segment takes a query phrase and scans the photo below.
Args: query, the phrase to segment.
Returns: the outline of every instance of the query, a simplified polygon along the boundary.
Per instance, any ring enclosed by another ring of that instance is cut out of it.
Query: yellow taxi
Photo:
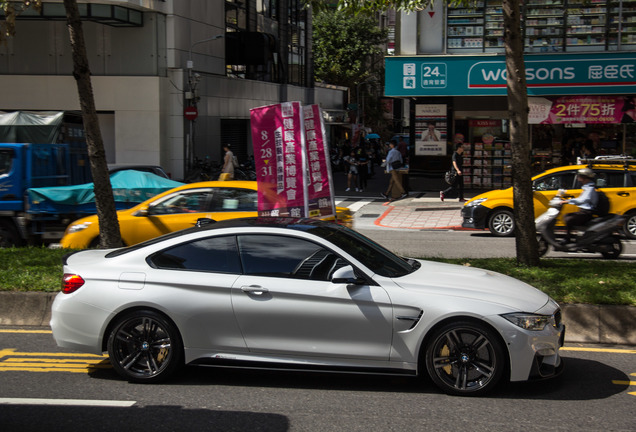
[[[132,208],[117,212],[123,244],[129,246],[165,234],[194,226],[199,219],[211,219],[217,221],[228,219],[257,216],[257,181],[210,181],[183,185],[160,194]],[[97,214],[77,220],[69,225],[61,241],[61,246],[65,248],[81,249],[99,246],[99,228]],[[351,224],[351,215],[349,209],[337,207],[338,223]],[[333,216],[324,218],[334,220]]]
[[[580,196],[582,189],[577,180],[577,171],[582,168],[592,168],[595,174],[596,187],[607,195],[610,202],[610,213],[625,215],[624,234],[628,239],[636,239],[636,159],[604,157],[585,161],[585,164],[564,166],[551,169],[532,178],[532,183],[535,218],[547,211],[549,202],[557,193],[559,189],[565,189],[565,198]],[[510,236],[514,234],[515,228],[513,213],[513,188],[503,190],[493,190],[479,195],[466,202],[462,209],[463,227],[481,229],[488,228],[494,236]],[[566,204],[561,215],[579,210],[575,205]],[[556,224],[563,226],[562,219]]]

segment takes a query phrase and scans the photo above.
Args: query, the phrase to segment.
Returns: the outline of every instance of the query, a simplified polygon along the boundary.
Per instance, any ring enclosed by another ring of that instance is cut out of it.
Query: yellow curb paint
[[[52,334],[52,330],[16,330],[0,329],[0,333],[16,333],[20,334],[21,333],[42,334]]]
[[[622,349],[600,348],[592,348],[570,347],[562,347],[559,351],[568,351],[591,352],[613,353],[628,354],[636,354],[636,349]]]

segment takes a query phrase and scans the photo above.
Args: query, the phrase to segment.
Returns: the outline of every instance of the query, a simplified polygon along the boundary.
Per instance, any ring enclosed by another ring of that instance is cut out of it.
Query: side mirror
[[[352,266],[345,266],[335,271],[332,277],[332,283],[337,284],[346,284],[361,285],[366,282],[361,278],[356,277],[355,273]]]
[[[142,208],[138,210],[135,214],[135,216],[141,216],[145,217],[149,215],[149,208],[147,207],[142,207]]]

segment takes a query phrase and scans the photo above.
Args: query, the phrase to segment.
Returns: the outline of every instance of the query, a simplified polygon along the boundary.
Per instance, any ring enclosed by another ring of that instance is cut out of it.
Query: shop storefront
[[[456,140],[463,139],[465,146],[465,165],[470,166],[471,175],[463,177],[469,187],[482,188],[505,187],[511,184],[510,162],[511,154],[507,114],[505,57],[498,55],[448,56],[386,57],[386,96],[410,98],[411,102],[411,134],[415,143],[411,151],[413,172],[446,168]],[[551,167],[576,162],[578,157],[620,154],[634,155],[636,151],[636,110],[632,94],[636,94],[636,53],[604,53],[525,55],[529,102],[529,134],[532,144],[534,173]]]

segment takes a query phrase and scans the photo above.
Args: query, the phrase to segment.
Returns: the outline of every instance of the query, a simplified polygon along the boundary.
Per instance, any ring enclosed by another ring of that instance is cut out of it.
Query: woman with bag
[[[440,191],[440,198],[442,202],[446,197],[450,198],[459,197],[459,202],[464,202],[464,185],[462,169],[463,169],[463,143],[457,143],[455,152],[453,152],[451,173],[453,169],[456,174],[452,180],[449,187],[445,191]]]
[[[398,149],[396,148],[397,144],[394,139],[389,143],[390,148],[385,161],[386,165],[385,169],[387,173],[391,175],[387,192],[381,194],[384,199],[394,200],[397,195],[400,199],[408,197],[402,185],[402,176],[399,170],[403,165],[403,159]]]

